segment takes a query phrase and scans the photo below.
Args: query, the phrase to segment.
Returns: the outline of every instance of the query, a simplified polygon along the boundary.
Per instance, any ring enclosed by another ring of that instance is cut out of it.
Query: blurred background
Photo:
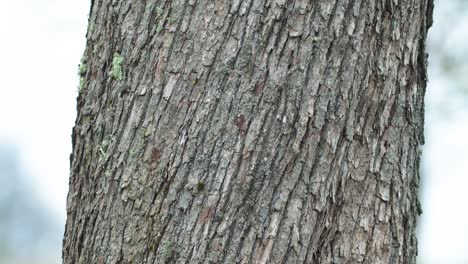
[[[78,85],[77,68],[84,49],[88,14],[90,1],[62,0],[16,0],[0,2],[0,234],[0,263],[61,263],[61,246],[65,220],[65,207],[68,184],[69,155],[71,151],[71,133],[75,118],[77,89]],[[426,96],[426,143],[423,154],[421,196],[423,211],[419,225],[419,249],[418,264],[468,264],[468,135],[468,30],[468,0],[435,1],[434,26],[430,30],[428,43],[429,59],[429,83]]]

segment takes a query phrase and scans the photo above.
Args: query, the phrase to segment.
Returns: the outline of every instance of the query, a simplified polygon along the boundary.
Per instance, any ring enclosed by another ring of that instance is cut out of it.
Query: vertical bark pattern
[[[329,1],[291,0],[93,0],[82,70],[83,85],[78,98],[78,115],[73,134],[73,149],[63,254],[64,263],[415,263],[417,248],[415,225],[419,212],[418,194],[420,147],[423,143],[423,101],[426,83],[425,39],[432,14],[432,0],[333,0]]]

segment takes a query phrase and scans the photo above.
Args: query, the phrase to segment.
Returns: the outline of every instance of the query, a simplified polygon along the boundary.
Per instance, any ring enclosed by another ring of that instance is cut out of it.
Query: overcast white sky
[[[55,0],[15,0],[0,2],[0,142],[7,142],[16,146],[20,152],[23,169],[31,176],[32,185],[37,189],[43,199],[56,213],[59,218],[65,220],[65,205],[68,183],[69,155],[71,151],[70,133],[75,120],[75,101],[78,83],[77,68],[84,46],[89,1]],[[436,63],[431,63],[430,82],[427,92],[426,145],[424,149],[422,199],[424,213],[420,225],[420,263],[468,263],[468,182],[468,103],[465,96],[461,96],[449,81],[441,73]],[[444,7],[446,1],[436,6],[435,25],[432,29],[431,38],[446,38],[444,49],[459,49],[468,45],[468,17],[464,17],[455,24],[449,24],[453,29],[449,35],[444,26],[436,24],[450,15]],[[444,109],[444,115],[440,113],[440,108]]]

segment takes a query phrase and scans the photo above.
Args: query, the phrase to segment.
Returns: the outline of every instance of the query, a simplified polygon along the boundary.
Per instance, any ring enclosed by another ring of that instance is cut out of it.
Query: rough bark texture
[[[337,0],[333,1],[287,0],[93,0],[91,9],[86,50],[80,71],[82,84],[78,99],[78,115],[73,134],[73,150],[63,255],[65,263],[414,263],[417,252],[415,225],[419,213],[418,192],[420,147],[423,143],[423,101],[426,83],[425,41],[432,14],[432,0]]]

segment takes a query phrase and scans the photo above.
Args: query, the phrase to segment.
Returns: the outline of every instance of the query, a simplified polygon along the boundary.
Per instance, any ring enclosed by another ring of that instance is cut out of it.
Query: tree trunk
[[[426,84],[426,64],[425,41],[432,15],[432,0],[344,0],[340,1],[234,0],[93,0],[91,9],[85,54],[80,69],[81,78],[76,125],[73,131],[73,149],[63,253],[65,263],[415,263],[417,248],[415,225],[420,210],[418,198],[420,147],[423,143],[424,95]]]

